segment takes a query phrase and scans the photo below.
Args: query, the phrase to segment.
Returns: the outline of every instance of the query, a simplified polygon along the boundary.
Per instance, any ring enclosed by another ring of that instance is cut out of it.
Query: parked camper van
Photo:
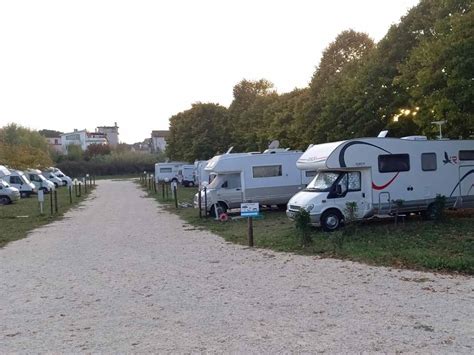
[[[178,171],[178,182],[184,186],[186,187],[190,187],[195,186],[195,169],[194,165],[182,165],[180,169]]]
[[[210,183],[210,172],[206,170],[205,169],[209,161],[205,160],[206,161],[195,161],[194,165],[195,169],[196,183],[197,184],[199,188],[201,188]]]
[[[68,176],[64,174],[61,170],[55,167],[52,167],[48,169],[48,170],[53,172],[58,178],[62,180],[62,185],[65,186],[71,186],[72,184],[72,179]]]
[[[55,188],[55,186],[53,182],[47,180],[42,174],[40,170],[36,169],[30,169],[25,172],[25,173],[28,178],[35,186],[37,190],[42,190],[46,193],[53,191]]]
[[[181,167],[187,163],[179,162],[169,162],[167,163],[159,163],[155,164],[155,178],[156,182],[169,181],[178,181],[178,172]]]
[[[262,205],[277,205],[281,208],[286,208],[286,204],[293,195],[304,187],[311,178],[306,178],[304,173],[296,168],[296,161],[301,157],[302,151],[291,151],[283,149],[269,149],[261,153],[230,153],[216,156],[210,160],[205,169],[209,172],[215,174],[215,177],[207,187],[207,206],[204,206],[204,193],[200,191],[202,198],[202,207],[211,210],[218,208],[224,212],[233,208],[240,208],[241,203],[247,201],[258,202]],[[198,203],[199,197],[197,193],[194,200],[195,207],[199,207]]]
[[[301,209],[308,211],[314,226],[321,226],[328,231],[337,229],[345,219],[346,203],[356,203],[356,218],[361,219],[369,218],[376,215],[392,215],[396,206],[401,213],[419,212],[428,217],[433,217],[435,199],[438,194],[446,197],[446,208],[474,207],[474,140],[450,140],[431,141],[422,136],[401,138],[372,138],[354,139],[310,146],[297,162],[297,168],[304,169],[318,170],[318,174],[305,189],[292,197],[288,204],[287,215],[291,218]]]
[[[48,171],[43,171],[42,174],[45,178],[53,183],[55,187],[58,187],[63,186],[63,181],[51,171],[47,170]]]
[[[0,205],[4,205],[9,204],[20,199],[20,193],[18,189],[11,186],[6,182],[4,180],[0,179]]]
[[[5,176],[1,177],[0,178],[7,182],[11,186],[17,188],[20,192],[21,197],[29,197],[37,192],[34,184],[29,181],[29,180],[23,172],[18,170],[10,170],[10,174]]]

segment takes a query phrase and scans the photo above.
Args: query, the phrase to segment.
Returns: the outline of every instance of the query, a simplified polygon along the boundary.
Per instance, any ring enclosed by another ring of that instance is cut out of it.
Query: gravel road
[[[101,181],[93,196],[80,207],[68,213],[65,219],[36,230],[25,239],[11,243],[0,251],[0,353],[21,352],[163,352],[237,352],[241,353],[310,352],[363,352],[474,353],[474,278],[407,271],[375,267],[344,261],[308,257],[247,248],[227,243],[211,233],[195,230],[175,216],[164,211],[153,200],[145,198],[134,183],[125,181]]]

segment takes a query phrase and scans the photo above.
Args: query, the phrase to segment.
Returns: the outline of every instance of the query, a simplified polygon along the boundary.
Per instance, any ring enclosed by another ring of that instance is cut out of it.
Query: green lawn
[[[85,199],[87,196],[82,188],[82,197],[75,197],[74,188],[72,192],[73,201],[70,205],[69,193],[66,187],[57,188],[58,212],[51,215],[51,210],[50,195],[45,195],[44,211],[44,215],[40,215],[39,205],[36,194],[29,198],[24,198],[10,205],[0,206],[0,247],[2,247],[11,241],[24,238],[28,232],[42,225],[47,224],[62,217],[63,214],[69,209]],[[90,187],[87,192],[90,193]]]
[[[254,220],[254,242],[256,247],[269,248],[274,250],[354,260],[370,264],[416,269],[456,272],[474,274],[474,210],[468,210],[456,212],[448,211],[446,221],[442,223],[421,220],[418,216],[413,216],[403,224],[395,225],[392,219],[380,221],[366,221],[357,226],[355,232],[349,236],[347,229],[332,233],[323,232],[319,229],[312,229],[312,245],[302,248],[293,222],[286,218],[285,212],[276,211],[263,211],[263,220]],[[184,220],[198,228],[204,228],[212,231],[229,241],[240,244],[247,244],[247,220],[237,219],[222,223],[211,218],[199,218],[197,209],[181,207],[175,210],[173,199],[163,200],[160,187],[158,193],[150,192],[150,196],[162,203],[171,211],[181,216]],[[178,188],[178,202],[192,203],[193,197],[197,190],[193,188]]]

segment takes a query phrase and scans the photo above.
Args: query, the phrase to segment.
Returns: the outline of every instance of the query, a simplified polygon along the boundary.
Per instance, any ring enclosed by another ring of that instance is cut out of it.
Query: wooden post
[[[164,201],[165,198],[165,184],[163,181],[161,187],[162,185],[162,197]]]
[[[53,214],[53,192],[54,191],[50,190],[50,210],[52,216]]]
[[[58,213],[58,201],[57,194],[57,190],[54,190],[54,195],[55,209],[55,213]]]
[[[198,197],[199,213],[199,217],[201,220],[202,216],[202,207],[201,205],[202,201],[201,190],[198,190]]]
[[[175,207],[177,210],[178,206],[177,190],[177,188],[176,184],[173,184],[173,191],[175,203]]]
[[[248,217],[248,243],[249,247],[253,247],[254,246],[253,229],[253,219],[252,217]]]
[[[205,207],[204,212],[205,210],[205,215],[206,219],[208,217],[207,206],[207,187],[204,187],[204,193]]]
[[[79,197],[81,197],[82,193],[82,184],[83,183],[79,182]]]
[[[84,180],[84,193],[87,194],[87,177],[85,177]]]
[[[70,185],[68,185],[68,189],[69,195],[70,204],[72,204],[72,186]]]

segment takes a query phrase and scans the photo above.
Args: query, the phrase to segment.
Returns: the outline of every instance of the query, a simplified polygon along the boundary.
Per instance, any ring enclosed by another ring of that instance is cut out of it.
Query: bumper
[[[321,214],[317,213],[319,214],[310,214],[310,224],[313,226],[320,226],[320,222]],[[287,217],[293,221],[296,214],[299,211],[292,210],[287,210],[286,213]]]
[[[9,196],[9,197],[12,202],[17,201],[19,200],[21,195],[20,195],[19,191],[18,193],[14,193],[10,195]]]

